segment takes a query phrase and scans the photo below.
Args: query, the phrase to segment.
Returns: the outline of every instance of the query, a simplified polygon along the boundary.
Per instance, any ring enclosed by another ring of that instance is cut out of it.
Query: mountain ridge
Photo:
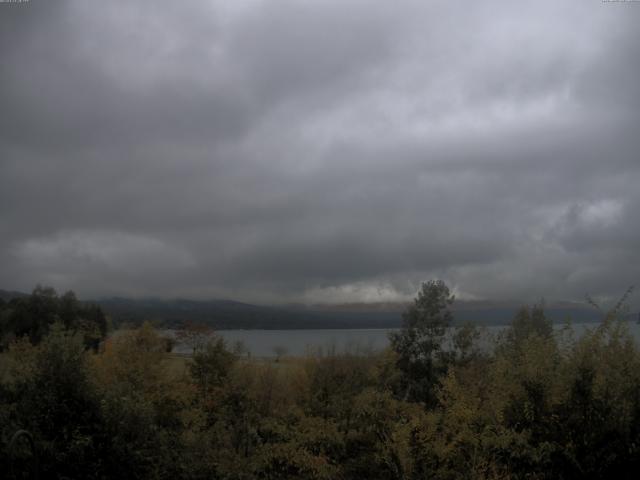
[[[126,324],[139,324],[147,320],[166,328],[179,328],[186,323],[203,323],[217,329],[295,329],[396,328],[401,326],[403,312],[412,302],[385,302],[363,303],[259,305],[228,299],[197,300],[184,298],[157,298],[105,297],[87,301],[99,305],[112,319],[115,326]],[[527,303],[514,300],[458,300],[452,306],[454,324],[469,323],[480,325],[504,325],[509,323],[519,308]],[[555,323],[560,323],[570,318],[575,322],[595,322],[601,318],[601,314],[588,305],[564,300],[545,304],[545,313]],[[27,297],[26,293],[0,289],[0,297],[6,301],[12,298]]]

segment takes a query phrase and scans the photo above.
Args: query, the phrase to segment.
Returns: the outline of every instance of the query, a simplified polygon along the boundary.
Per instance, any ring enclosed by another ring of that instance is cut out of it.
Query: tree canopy
[[[14,338],[26,337],[33,343],[37,344],[45,337],[54,323],[59,322],[67,329],[81,334],[86,347],[97,348],[100,341],[105,338],[108,328],[108,319],[100,307],[95,304],[80,302],[73,291],[68,291],[61,296],[52,288],[38,285],[29,296],[13,298],[7,302],[0,303],[0,351],[8,346]]]
[[[569,327],[554,330],[545,318],[543,305],[522,308],[504,334],[488,340],[472,327],[450,328],[452,294],[441,281],[423,285],[415,302],[405,313],[405,325],[385,351],[365,353],[326,351],[297,358],[288,355],[275,360],[239,358],[218,335],[210,333],[192,357],[168,352],[165,339],[150,323],[110,336],[98,352],[86,347],[84,334],[75,321],[65,322],[62,307],[55,311],[58,317],[38,339],[25,335],[13,338],[0,356],[0,465],[7,466],[7,479],[25,478],[37,464],[48,479],[217,479],[228,480],[333,479],[416,480],[426,478],[528,479],[635,478],[640,464],[640,350],[625,321],[611,314],[579,336]],[[11,439],[26,430],[36,449],[11,446]]]
[[[397,366],[403,374],[402,386],[405,390],[405,397],[431,404],[435,401],[435,384],[439,375],[447,368],[443,352],[443,343],[447,329],[451,324],[453,317],[450,308],[455,299],[446,284],[441,280],[433,280],[422,284],[416,298],[403,314],[403,325],[399,332],[390,333],[391,348],[397,353]]]

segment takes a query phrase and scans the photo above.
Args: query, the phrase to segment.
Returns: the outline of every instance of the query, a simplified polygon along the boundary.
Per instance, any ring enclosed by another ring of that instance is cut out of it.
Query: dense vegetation
[[[81,333],[85,347],[97,349],[100,341],[105,338],[108,328],[107,318],[102,309],[96,304],[80,302],[71,290],[59,296],[53,288],[38,285],[33,291],[31,295],[17,295],[7,301],[0,297],[0,352],[8,347],[14,339],[27,338],[33,344],[37,344],[46,336],[53,325],[58,322],[66,331]]]
[[[424,284],[414,304],[405,312],[403,329],[391,338],[391,349],[375,354],[329,352],[299,359],[284,358],[277,362],[249,360],[229,350],[222,339],[194,343],[194,357],[187,359],[167,353],[166,342],[149,324],[107,340],[98,353],[87,346],[86,332],[58,314],[45,322],[48,328],[36,335],[26,331],[13,340],[1,357],[0,382],[0,465],[13,465],[16,477],[39,467],[45,478],[274,479],[635,478],[640,459],[640,352],[615,310],[589,332],[575,339],[570,328],[554,332],[541,306],[522,309],[492,349],[479,348],[480,332],[469,326],[458,328],[452,338],[446,335],[453,298],[442,281]],[[11,435],[23,428],[34,438],[35,454],[30,451],[24,438],[10,447]]]

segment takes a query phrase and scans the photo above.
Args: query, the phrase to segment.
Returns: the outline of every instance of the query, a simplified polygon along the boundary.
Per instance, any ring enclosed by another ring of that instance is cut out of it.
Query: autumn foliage
[[[0,465],[12,465],[14,478],[23,478],[37,467],[46,478],[243,479],[509,479],[635,478],[640,463],[640,352],[624,321],[611,314],[578,337],[568,324],[564,329],[552,329],[541,307],[523,308],[502,335],[492,339],[469,326],[451,332],[447,310],[451,296],[443,284],[426,284],[389,350],[376,353],[320,353],[303,358],[284,357],[278,362],[241,357],[214,334],[188,358],[167,352],[165,339],[149,324],[112,337],[99,352],[87,348],[82,332],[70,329],[54,321],[38,343],[18,337],[0,357]],[[34,453],[24,445],[10,451],[10,436],[19,429],[29,430],[37,446]]]

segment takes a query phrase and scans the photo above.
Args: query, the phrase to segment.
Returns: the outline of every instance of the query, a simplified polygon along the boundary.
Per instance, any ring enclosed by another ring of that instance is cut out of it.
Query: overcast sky
[[[318,0],[148,1],[33,1],[23,4],[0,4],[0,288],[30,291],[37,282],[75,291],[84,298],[113,295],[222,298],[259,302],[326,302],[402,300],[413,297],[420,281],[442,277],[463,298],[510,299],[583,299],[585,294],[617,296],[640,278],[640,4],[595,1],[375,1]]]

